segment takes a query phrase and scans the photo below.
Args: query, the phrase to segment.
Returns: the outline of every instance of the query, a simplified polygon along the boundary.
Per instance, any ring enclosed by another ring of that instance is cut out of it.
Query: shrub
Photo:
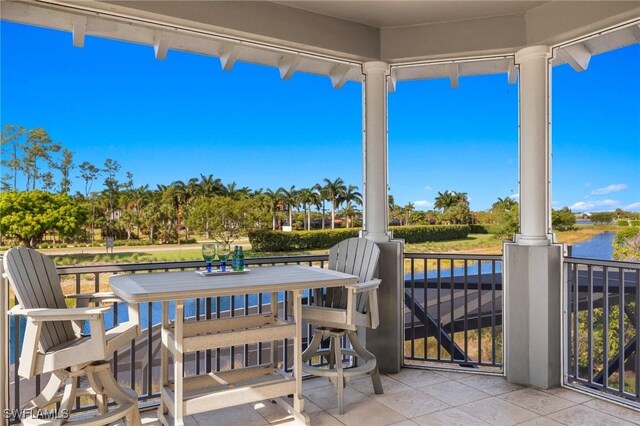
[[[249,239],[253,250],[257,252],[271,252],[301,250],[322,249],[329,248],[345,239],[359,236],[360,228],[345,229],[302,231],[287,232],[277,231],[253,231],[249,233]],[[470,227],[466,225],[448,225],[436,226],[420,225],[418,226],[403,226],[391,227],[394,237],[403,239],[408,243],[419,243],[429,241],[441,241],[466,238],[470,231]]]
[[[501,234],[503,226],[496,224],[472,224],[474,225],[469,225],[471,234]]]
[[[564,231],[571,230],[575,229],[576,217],[567,206],[559,210],[552,210],[552,226],[554,230],[560,231]]]
[[[602,212],[598,213],[592,213],[590,218],[593,223],[600,224],[608,224],[612,222],[614,218],[615,214],[612,212]]]
[[[617,224],[619,225],[617,226],[629,226],[629,221],[625,220],[618,220]]]
[[[352,228],[350,229],[342,229],[311,231],[281,232],[283,231],[253,231],[249,233],[249,239],[253,250],[260,252],[300,250],[318,249],[329,248],[346,238],[357,237],[359,234],[359,228]]]
[[[640,220],[632,220],[628,223],[630,223],[630,226],[635,227],[640,227]]]
[[[413,226],[391,227],[394,238],[399,238],[404,239],[406,243],[421,243],[429,241],[445,241],[449,240],[462,239],[467,237],[471,230],[470,226],[466,225],[436,225],[432,226],[426,225]]]
[[[613,244],[614,250],[614,258],[618,260],[632,261],[636,261],[640,260],[640,227],[634,227],[630,226],[620,230],[616,234]]]

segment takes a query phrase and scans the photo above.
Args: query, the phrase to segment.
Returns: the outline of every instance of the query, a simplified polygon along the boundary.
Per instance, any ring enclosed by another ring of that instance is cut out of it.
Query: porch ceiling
[[[554,64],[570,63],[577,70],[585,69],[592,55],[640,41],[640,1],[350,1],[232,1],[40,0],[13,0],[0,3],[2,19],[72,32],[74,45],[83,46],[85,35],[117,39],[152,46],[158,59],[164,59],[169,50],[189,51],[219,58],[223,68],[229,71],[237,60],[277,67],[283,79],[298,71],[329,76],[334,87],[340,88],[346,81],[361,80],[361,62],[382,60],[399,67],[393,71],[393,81],[448,77],[455,88],[459,76],[506,72],[511,83],[517,76],[512,55],[522,47],[535,44],[563,45],[574,40],[578,43],[558,49]],[[616,26],[621,27],[604,34],[597,33]]]

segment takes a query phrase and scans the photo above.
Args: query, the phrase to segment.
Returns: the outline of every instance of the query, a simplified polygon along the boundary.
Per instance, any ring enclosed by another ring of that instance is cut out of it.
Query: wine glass
[[[206,263],[206,269],[209,274],[212,270],[212,262],[214,261],[216,253],[216,248],[215,244],[208,243],[210,244],[202,244],[202,254],[203,258]]]
[[[221,266],[221,272],[226,272],[226,262],[228,259],[230,255],[230,244],[226,243],[219,243],[221,244],[217,244],[217,252],[221,263],[220,268]]]

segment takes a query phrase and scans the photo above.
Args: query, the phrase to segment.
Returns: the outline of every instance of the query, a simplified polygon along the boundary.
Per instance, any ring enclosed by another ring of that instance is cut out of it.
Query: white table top
[[[357,277],[336,271],[313,267],[297,265],[256,267],[245,273],[224,275],[200,276],[193,271],[183,272],[163,272],[117,275],[109,277],[110,285],[114,293],[128,303],[177,300],[270,292],[344,286],[357,283]]]

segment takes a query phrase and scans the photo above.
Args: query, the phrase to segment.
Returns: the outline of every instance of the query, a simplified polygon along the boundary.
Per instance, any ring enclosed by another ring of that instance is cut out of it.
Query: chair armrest
[[[75,299],[79,302],[84,304],[93,303],[124,303],[124,301],[118,297],[112,292],[99,292],[97,293],[86,293],[74,294],[66,295],[66,298]]]
[[[33,309],[24,309],[17,305],[8,311],[8,315],[20,315],[28,317],[33,321],[49,321],[72,320],[89,320],[99,318],[101,318],[104,312],[108,311],[110,307],[75,308],[71,309],[66,308],[50,309],[41,308]]]
[[[355,289],[355,293],[358,293],[375,289],[377,289],[381,283],[381,279],[373,279],[368,281],[345,286],[345,288],[351,289]]]

